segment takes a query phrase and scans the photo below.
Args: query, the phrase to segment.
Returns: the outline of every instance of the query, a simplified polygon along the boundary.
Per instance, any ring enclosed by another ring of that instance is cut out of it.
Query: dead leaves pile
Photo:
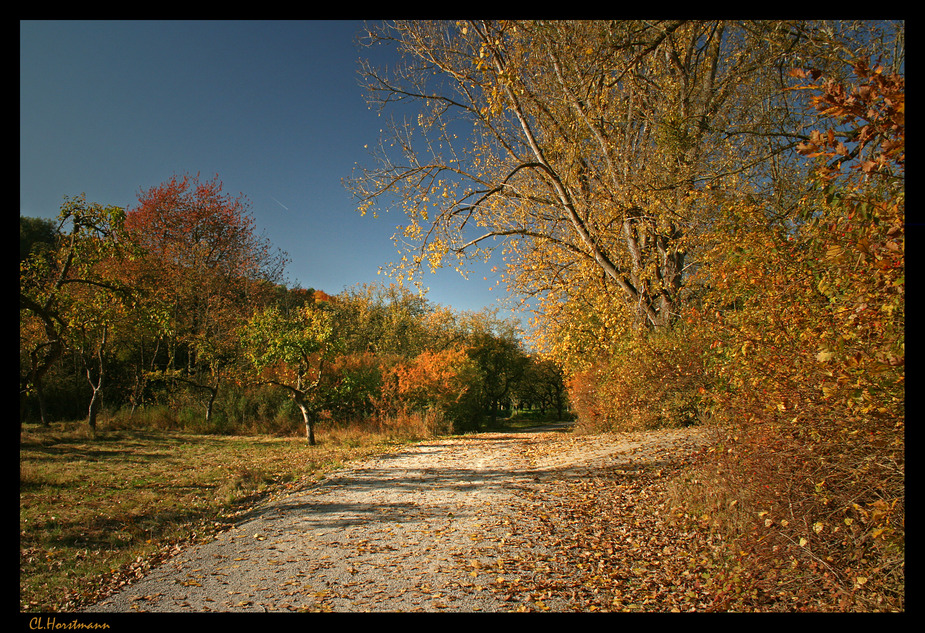
[[[586,474],[559,480],[547,478],[523,493],[516,520],[510,520],[510,532],[498,554],[494,591],[505,592],[514,610],[537,611],[708,611],[716,608],[705,582],[720,545],[707,532],[676,522],[667,495],[668,484],[686,464],[689,456],[680,456],[672,465],[649,460],[590,470]]]

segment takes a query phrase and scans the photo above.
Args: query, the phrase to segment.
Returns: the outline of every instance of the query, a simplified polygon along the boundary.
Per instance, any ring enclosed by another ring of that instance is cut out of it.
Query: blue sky
[[[292,259],[287,270],[291,285],[318,288],[334,294],[358,283],[387,282],[377,268],[396,257],[391,237],[401,218],[388,214],[360,217],[342,180],[369,158],[363,145],[374,146],[382,121],[367,106],[357,80],[356,36],[363,23],[348,21],[25,21],[20,24],[20,215],[54,218],[65,197],[85,193],[89,202],[132,208],[140,191],[160,184],[176,174],[198,174],[206,181],[217,175],[229,195],[245,195],[259,230]],[[430,301],[468,311],[496,304],[502,295],[479,271],[467,280],[451,269],[425,277]]]

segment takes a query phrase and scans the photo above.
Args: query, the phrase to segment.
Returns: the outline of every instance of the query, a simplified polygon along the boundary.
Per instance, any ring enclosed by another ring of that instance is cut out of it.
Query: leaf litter
[[[704,531],[686,530],[669,516],[667,485],[694,458],[705,441],[705,433],[693,428],[592,436],[558,432],[495,433],[433,440],[355,463],[328,478],[260,505],[239,517],[239,523],[207,543],[194,544],[156,566],[144,566],[145,573],[86,611],[338,611],[342,612],[659,611],[709,611],[712,603],[698,570],[709,563],[712,543]]]

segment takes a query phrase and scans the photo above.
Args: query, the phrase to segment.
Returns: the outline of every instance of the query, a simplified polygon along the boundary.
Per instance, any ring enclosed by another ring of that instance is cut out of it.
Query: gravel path
[[[496,590],[499,554],[509,555],[512,521],[516,521],[519,534],[529,530],[530,513],[524,492],[550,478],[578,476],[599,466],[664,456],[665,447],[696,445],[699,436],[691,431],[661,431],[655,434],[580,437],[549,428],[527,433],[500,433],[429,441],[349,466],[314,486],[270,501],[248,513],[237,525],[206,544],[187,548],[140,580],[85,611],[92,612],[165,611],[322,611],[355,612],[474,611],[493,612],[518,610],[507,593]],[[526,546],[541,549],[545,546],[537,541]],[[565,607],[552,602],[550,608]]]

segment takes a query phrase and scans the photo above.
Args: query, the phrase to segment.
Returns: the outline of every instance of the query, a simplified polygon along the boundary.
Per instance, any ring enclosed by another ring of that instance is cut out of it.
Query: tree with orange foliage
[[[458,429],[468,426],[472,420],[467,419],[472,412],[467,405],[467,399],[475,394],[477,388],[476,369],[463,346],[457,346],[441,350],[425,350],[413,358],[400,361],[385,369],[382,380],[381,395],[378,401],[380,416],[385,417],[399,413],[424,412],[433,411]]]
[[[710,502],[749,513],[733,546],[741,555],[732,572],[749,578],[759,590],[773,596],[784,578],[802,603],[841,610],[902,610],[904,589],[905,497],[904,445],[905,383],[904,255],[905,211],[904,77],[855,59],[850,79],[833,79],[815,71],[795,71],[796,89],[808,91],[808,107],[817,114],[814,127],[795,150],[807,159],[804,192],[792,214],[770,221],[763,205],[743,197],[726,199],[716,238],[700,272],[711,283],[696,324],[697,338],[713,341],[704,355],[709,400],[728,433],[711,475]]]

